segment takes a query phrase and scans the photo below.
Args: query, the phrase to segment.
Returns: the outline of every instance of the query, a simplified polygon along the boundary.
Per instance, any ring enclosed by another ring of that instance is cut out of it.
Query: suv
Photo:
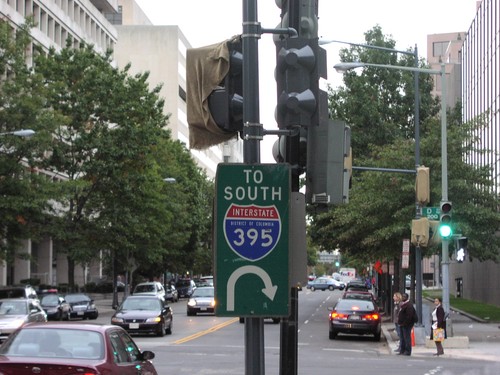
[[[177,288],[179,298],[186,297],[186,298],[190,297],[196,287],[196,286],[193,280],[189,279],[179,279],[176,284],[176,290]]]
[[[160,282],[143,282],[145,283],[141,283],[137,284],[133,292],[133,295],[155,295],[159,297],[163,300],[165,300],[166,294],[165,290],[163,286]]]
[[[38,301],[38,297],[36,292],[34,288],[28,284],[24,286],[18,286],[0,287],[0,299],[15,298],[33,299]]]

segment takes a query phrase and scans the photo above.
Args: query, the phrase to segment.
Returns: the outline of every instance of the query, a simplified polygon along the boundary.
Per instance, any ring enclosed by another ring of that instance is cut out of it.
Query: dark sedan
[[[66,301],[63,297],[56,294],[47,294],[42,297],[40,304],[42,308],[46,313],[48,320],[68,320],[70,315],[71,307]]]
[[[160,298],[156,296],[140,295],[133,295],[128,297],[116,311],[111,319],[111,323],[122,327],[130,333],[136,333],[141,334],[150,333],[154,333],[159,336],[172,333],[173,319],[172,309]]]
[[[82,293],[66,294],[64,298],[69,305],[70,303],[71,309],[70,314],[70,318],[94,319],[98,319],[98,310],[93,301],[90,297]]]
[[[0,348],[0,373],[21,375],[44,374],[111,374],[130,375],[145,374],[156,375],[157,373],[151,361],[154,357],[154,353],[150,351],[141,352],[127,332],[119,327],[109,325],[62,323],[45,324],[35,323],[27,324],[12,334]]]
[[[363,335],[368,334],[374,335],[375,340],[379,342],[381,335],[381,315],[376,305],[371,300],[342,299],[337,302],[334,308],[329,308],[330,312],[329,317],[329,339],[335,339],[339,333]]]

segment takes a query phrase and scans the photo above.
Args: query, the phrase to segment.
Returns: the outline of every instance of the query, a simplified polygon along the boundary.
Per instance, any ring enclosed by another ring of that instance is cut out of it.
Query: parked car
[[[153,295],[165,300],[166,296],[166,294],[165,290],[163,286],[160,282],[146,282],[142,283],[138,283],[134,289],[133,295]]]
[[[30,375],[34,373],[47,374],[138,374],[138,373],[156,375],[158,374],[151,360],[156,356],[150,351],[141,351],[127,332],[119,327],[111,325],[104,325],[65,323],[61,322],[49,324],[32,323],[24,326],[11,335],[0,348],[0,367],[5,374]]]
[[[180,279],[177,281],[175,286],[178,292],[179,298],[186,298],[190,297],[193,292],[196,288],[196,286],[193,280],[189,279]]]
[[[65,301],[70,304],[71,308],[70,313],[70,318],[95,319],[97,319],[99,314],[96,306],[93,301],[88,295],[81,293],[74,293],[72,294],[68,294],[64,296]]]
[[[312,291],[318,290],[322,290],[323,291],[328,290],[332,291],[336,289],[341,290],[345,289],[345,284],[334,279],[326,277],[319,277],[314,280],[308,282],[307,287],[309,289]]]
[[[0,287],[0,299],[13,298],[22,298],[29,299],[38,300],[38,296],[35,289],[29,285],[23,285],[21,286],[12,286]]]
[[[0,342],[4,341],[11,334],[20,327],[29,322],[47,322],[47,318],[46,314],[39,304],[37,300],[20,298],[14,299],[6,299],[0,300]]]
[[[190,316],[195,315],[198,313],[214,313],[215,309],[214,287],[200,287],[196,288],[189,298],[187,305],[187,315]]]
[[[69,320],[71,308],[70,304],[64,299],[64,297],[57,294],[47,294],[42,297],[40,304],[47,315],[47,320]]]
[[[335,339],[339,333],[363,335],[368,334],[374,335],[375,341],[380,341],[381,333],[381,315],[377,306],[371,300],[349,299],[340,299],[333,308],[329,308],[330,312],[329,317],[329,339]]]
[[[179,300],[179,295],[177,290],[174,285],[170,284],[168,284],[166,288],[166,299],[167,301],[176,302]]]
[[[166,334],[171,334],[173,325],[173,314],[172,310],[165,302],[165,301],[157,296],[141,295],[133,295],[126,298],[124,302],[119,307],[111,319],[111,324],[120,326],[130,333],[154,333],[162,338]]]

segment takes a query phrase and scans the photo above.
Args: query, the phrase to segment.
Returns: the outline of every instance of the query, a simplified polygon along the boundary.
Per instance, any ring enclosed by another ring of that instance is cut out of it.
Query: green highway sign
[[[289,219],[291,179],[290,168],[288,164],[218,164],[216,182],[215,227],[214,245],[215,251],[215,273],[214,278],[215,286],[216,316],[276,317],[289,315]]]
[[[440,208],[438,207],[423,207],[422,210],[422,215],[423,217],[427,217],[430,220],[440,220]]]

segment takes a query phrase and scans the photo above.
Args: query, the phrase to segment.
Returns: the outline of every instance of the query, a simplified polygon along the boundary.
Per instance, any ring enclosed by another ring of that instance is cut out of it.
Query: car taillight
[[[367,320],[379,320],[379,314],[368,314],[364,316],[364,319]]]
[[[330,314],[330,318],[333,319],[347,319],[349,315],[340,313],[334,312],[333,312]]]

